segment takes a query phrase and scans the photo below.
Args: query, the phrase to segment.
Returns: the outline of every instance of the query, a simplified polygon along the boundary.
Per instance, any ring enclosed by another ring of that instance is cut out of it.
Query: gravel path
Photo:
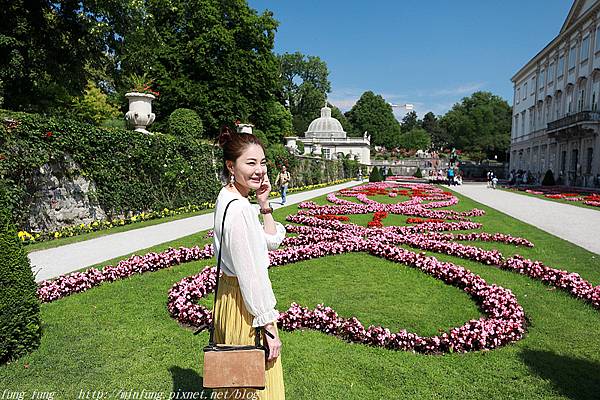
[[[128,254],[205,230],[213,228],[214,213],[210,213],[123,232],[49,249],[29,253],[29,257],[37,282],[88,267],[98,263]],[[346,183],[314,190],[288,195],[286,206],[300,202],[351,186],[357,185],[359,181],[351,181]],[[281,199],[276,198],[272,204],[276,208],[283,207],[278,203]]]
[[[546,200],[500,190],[494,190],[486,187],[486,184],[465,184],[461,186],[453,186],[451,189],[476,201],[525,222],[595,253],[600,255],[600,211]]]

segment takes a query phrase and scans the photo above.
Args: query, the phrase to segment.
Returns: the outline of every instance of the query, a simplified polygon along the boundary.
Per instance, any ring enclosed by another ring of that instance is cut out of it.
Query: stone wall
[[[30,189],[31,201],[26,229],[31,232],[46,231],[55,231],[65,226],[90,223],[95,220],[106,219],[106,215],[94,197],[95,189],[94,183],[87,179],[78,166],[69,156],[64,159],[45,164],[34,173]]]

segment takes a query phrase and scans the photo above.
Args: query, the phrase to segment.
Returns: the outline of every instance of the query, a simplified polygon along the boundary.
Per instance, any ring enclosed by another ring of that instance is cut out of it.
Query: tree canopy
[[[399,147],[409,150],[428,150],[431,145],[431,138],[428,132],[421,128],[417,127],[409,131],[400,135],[400,142]]]
[[[382,96],[374,94],[372,91],[366,91],[352,108],[346,115],[350,123],[357,132],[362,134],[366,131],[372,136],[371,141],[371,145],[384,146],[388,148],[396,147],[400,141],[400,125],[393,113],[392,107],[384,100]]]
[[[461,103],[456,103],[441,119],[440,123],[447,132],[450,144],[455,147],[464,151],[476,153],[481,152],[486,154],[489,159],[496,155],[499,159],[503,159],[510,144],[511,117],[511,108],[505,100],[489,92],[480,91],[462,99]]]
[[[319,116],[319,111],[325,104],[326,95],[331,89],[331,85],[328,79],[329,72],[326,63],[316,56],[306,56],[298,52],[291,54],[287,53],[278,56],[281,78],[282,96],[289,106],[289,110],[293,116],[293,128],[297,134],[301,134],[305,132],[311,121]]]
[[[401,126],[402,131],[404,132],[408,132],[414,129],[421,127],[421,122],[418,118],[417,114],[415,111],[411,111],[405,115],[402,119]]]

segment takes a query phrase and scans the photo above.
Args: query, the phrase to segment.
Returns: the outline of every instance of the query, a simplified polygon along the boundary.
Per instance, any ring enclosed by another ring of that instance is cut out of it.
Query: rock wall
[[[33,179],[30,191],[32,195],[26,229],[30,232],[49,231],[54,231],[68,225],[86,224],[98,219],[105,219],[106,215],[99,205],[94,196],[95,190],[94,184],[86,178],[78,166],[69,156],[64,159],[45,164],[34,173]]]

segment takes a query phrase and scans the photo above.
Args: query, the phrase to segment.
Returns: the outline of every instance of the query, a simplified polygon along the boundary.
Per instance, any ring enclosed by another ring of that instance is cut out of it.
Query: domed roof
[[[305,138],[345,138],[346,134],[340,122],[331,116],[331,109],[325,105],[325,107],[321,108],[321,117],[316,119],[311,122],[305,134]]]

